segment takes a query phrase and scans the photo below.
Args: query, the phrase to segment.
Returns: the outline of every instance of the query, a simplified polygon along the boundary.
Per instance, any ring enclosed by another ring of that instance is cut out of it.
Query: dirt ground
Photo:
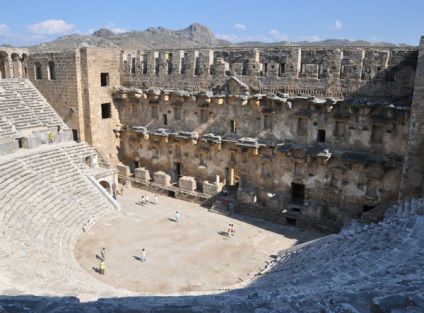
[[[135,204],[140,200],[142,195],[149,195],[149,200],[153,202],[154,194],[138,188],[128,187],[122,196],[118,194],[117,201],[121,204],[122,210],[100,221],[80,237],[75,248],[75,255],[82,268],[98,279],[113,286],[147,294],[180,294],[188,292],[197,292],[201,293],[234,288],[238,284],[252,279],[256,273],[264,269],[279,251],[297,244],[312,240],[322,236],[321,234],[296,228],[291,226],[280,225],[249,217],[235,214],[230,217],[210,212],[200,205],[158,195],[158,206],[152,203],[144,205]],[[106,266],[105,275],[100,275],[97,271],[102,247],[106,247]],[[230,239],[226,233],[229,224],[234,224],[235,234]],[[146,262],[140,262],[142,248],[146,250]],[[178,223],[174,220],[176,211],[180,212],[180,219]]]

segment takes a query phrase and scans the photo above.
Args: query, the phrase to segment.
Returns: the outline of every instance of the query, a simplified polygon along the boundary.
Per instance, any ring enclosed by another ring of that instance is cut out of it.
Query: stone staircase
[[[212,206],[208,211],[214,213],[220,214],[222,215],[229,216],[233,213],[230,207],[231,207],[232,204],[231,201],[230,201],[226,199],[219,199],[215,201]]]

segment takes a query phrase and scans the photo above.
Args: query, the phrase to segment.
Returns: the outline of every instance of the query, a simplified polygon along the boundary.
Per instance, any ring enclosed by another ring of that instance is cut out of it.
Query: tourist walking
[[[102,259],[100,262],[99,270],[100,274],[105,275],[105,266],[106,268],[105,264],[105,260]]]
[[[146,260],[146,251],[144,248],[142,249],[141,262],[143,262],[143,264]]]
[[[143,194],[141,197],[141,204],[144,205],[145,199]]]
[[[154,202],[156,206],[158,203],[158,197],[155,193],[154,198]]]
[[[105,249],[103,246],[103,249],[101,251],[101,260],[103,260],[104,262],[105,258]]]
[[[53,143],[54,138],[54,134],[51,132],[49,135],[49,142],[50,144]]]
[[[230,237],[231,237],[232,229],[232,224],[229,224],[227,231],[227,236]]]
[[[149,198],[147,194],[145,197],[145,200],[146,204],[149,204]]]
[[[177,211],[175,215],[175,222],[179,223],[177,222],[179,222],[180,215],[178,211]]]
[[[235,231],[234,226],[234,224],[231,224],[231,236],[234,236]]]

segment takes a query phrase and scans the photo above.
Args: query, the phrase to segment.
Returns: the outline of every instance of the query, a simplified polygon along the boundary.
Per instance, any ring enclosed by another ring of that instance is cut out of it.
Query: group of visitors
[[[151,201],[150,203],[149,196],[147,195],[142,195],[141,198],[140,203],[141,205],[153,203]],[[156,195],[154,195],[153,204],[157,205],[158,203],[158,196]]]

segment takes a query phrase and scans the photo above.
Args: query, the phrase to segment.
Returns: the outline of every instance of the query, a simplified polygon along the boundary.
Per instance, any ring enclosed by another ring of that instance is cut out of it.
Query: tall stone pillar
[[[423,197],[424,169],[424,36],[422,36],[420,42],[414,87],[414,91],[412,100],[408,144],[402,172],[400,191],[399,198],[400,200],[412,197]]]

